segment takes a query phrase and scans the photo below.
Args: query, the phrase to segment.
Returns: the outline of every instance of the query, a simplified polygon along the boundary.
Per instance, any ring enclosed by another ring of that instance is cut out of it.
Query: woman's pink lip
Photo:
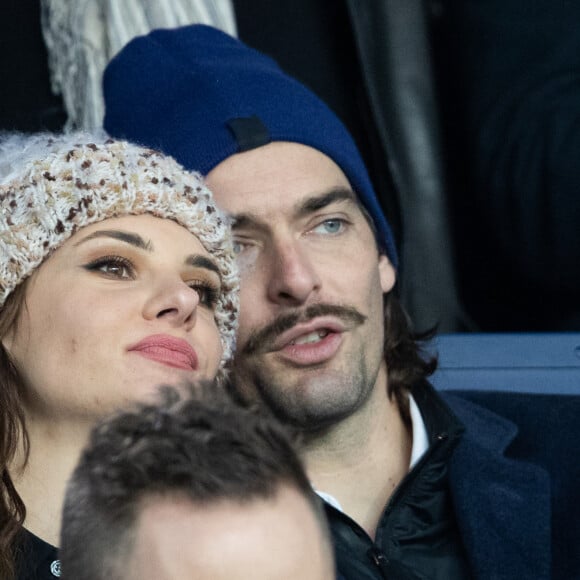
[[[165,334],[150,335],[128,348],[128,352],[135,352],[141,356],[169,366],[186,370],[197,370],[198,366],[198,358],[196,353],[192,346],[185,340]]]

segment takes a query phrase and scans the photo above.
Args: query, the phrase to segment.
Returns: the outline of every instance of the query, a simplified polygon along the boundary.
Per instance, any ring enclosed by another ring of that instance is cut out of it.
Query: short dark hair
[[[211,503],[226,499],[243,502],[273,498],[284,483],[296,489],[309,501],[325,535],[327,526],[319,498],[314,492],[297,454],[295,435],[259,407],[242,408],[217,390],[213,383],[190,387],[188,397],[180,396],[175,389],[165,388],[161,404],[138,405],[135,409],[118,413],[96,427],[69,484],[64,504],[60,554],[64,578],[79,579],[122,579],[125,559],[131,552],[139,510],[145,497],[177,495],[191,499],[193,503]]]

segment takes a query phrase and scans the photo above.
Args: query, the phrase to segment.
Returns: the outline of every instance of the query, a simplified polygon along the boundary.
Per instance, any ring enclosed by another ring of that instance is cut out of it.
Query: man
[[[236,393],[244,401],[263,401],[282,419],[300,428],[305,435],[303,454],[313,487],[326,499],[339,571],[347,578],[527,578],[570,577],[580,572],[578,558],[570,558],[578,532],[572,509],[577,467],[550,483],[550,476],[561,468],[562,453],[515,438],[516,425],[460,398],[443,400],[426,381],[436,364],[424,360],[393,290],[396,278],[397,256],[390,229],[381,210],[355,144],[340,122],[310,91],[283,73],[272,60],[220,32],[200,25],[169,31],[158,31],[129,43],[110,64],[104,77],[107,131],[164,150],[189,168],[204,172],[219,204],[232,215],[242,277],[240,327],[235,368]],[[536,416],[543,416],[543,408],[535,401],[529,422],[520,426],[525,437],[534,432]],[[510,442],[516,454],[503,455]],[[564,531],[575,525],[572,537]]]
[[[96,428],[68,487],[63,515],[61,557],[63,578],[78,580],[179,580],[286,579],[333,580],[334,562],[324,514],[304,472],[287,432],[270,417],[234,404],[224,396],[198,395],[183,400],[170,390],[162,404],[143,406],[119,413]]]

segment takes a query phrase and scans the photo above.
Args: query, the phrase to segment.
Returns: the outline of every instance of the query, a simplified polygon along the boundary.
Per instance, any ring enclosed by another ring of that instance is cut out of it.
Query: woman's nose
[[[144,307],[144,317],[149,320],[160,319],[164,320],[172,326],[176,327],[185,325],[190,328],[194,327],[196,310],[200,300],[198,292],[186,284],[181,278],[175,277],[168,277],[158,281]]]

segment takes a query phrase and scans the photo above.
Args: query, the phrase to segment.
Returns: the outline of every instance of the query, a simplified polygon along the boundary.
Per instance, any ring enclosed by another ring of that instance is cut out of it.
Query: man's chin
[[[348,387],[336,390],[341,381],[333,373],[314,376],[300,376],[284,382],[268,378],[272,376],[261,373],[252,378],[240,392],[246,402],[257,402],[267,407],[279,420],[303,431],[313,432],[323,430],[344,419],[356,410],[358,399],[354,390]]]

